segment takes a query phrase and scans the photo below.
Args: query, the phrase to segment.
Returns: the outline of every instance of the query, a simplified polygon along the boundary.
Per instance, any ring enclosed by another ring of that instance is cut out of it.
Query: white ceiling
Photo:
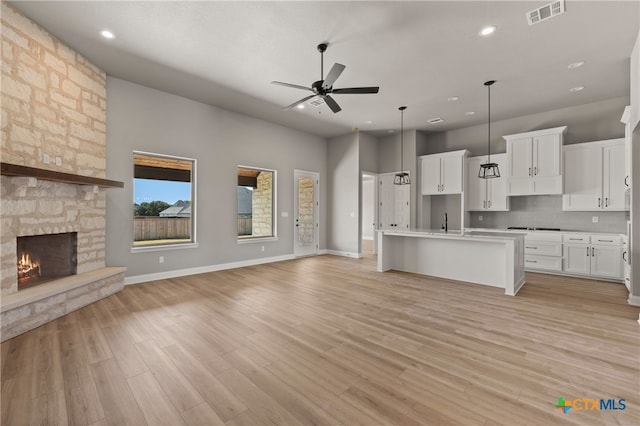
[[[401,127],[398,106],[408,105],[404,115],[405,129],[443,131],[487,122],[487,94],[483,82],[492,78],[498,81],[492,88],[492,121],[629,95],[629,57],[639,30],[640,10],[638,1],[567,1],[565,14],[529,27],[524,13],[548,3],[544,1],[430,1],[274,2],[268,1],[190,2],[13,1],[14,6],[111,75],[117,77],[326,137],[343,134],[354,128],[382,133]],[[333,95],[344,110],[334,115],[325,105],[319,108],[309,105],[303,110],[282,111],[282,107],[306,96],[308,92],[269,84],[273,79],[308,86],[320,77],[320,55],[316,49],[318,43],[327,41],[330,45],[325,55],[325,74],[335,61],[347,66],[333,87],[380,85],[379,95]],[[497,26],[497,31],[489,37],[479,37],[479,29],[490,24]],[[106,41],[98,33],[109,28],[117,37]],[[586,65],[570,71],[566,65],[581,60]],[[437,125],[428,125],[427,120],[439,116],[446,121]],[[584,90],[571,94],[570,87],[585,86]],[[461,97],[456,103],[446,101],[451,96]],[[472,116],[464,115],[468,110],[477,112]]]

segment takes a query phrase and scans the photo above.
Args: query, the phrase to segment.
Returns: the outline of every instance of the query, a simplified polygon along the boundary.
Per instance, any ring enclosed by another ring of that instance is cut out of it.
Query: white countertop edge
[[[615,236],[625,236],[625,233],[609,232],[588,231],[566,230],[555,231],[537,230],[522,230],[510,229],[488,228],[465,228],[466,232],[472,231],[489,232],[519,233],[530,233],[553,234],[585,234],[600,235],[604,236],[608,235]]]
[[[405,230],[401,231],[391,230],[379,230],[383,235],[394,236],[399,236],[419,238],[448,239],[463,240],[467,241],[471,240],[476,241],[502,242],[515,240],[519,238],[524,238],[524,233],[507,233],[499,231],[489,232],[491,231],[476,231],[479,232],[483,232],[483,234],[474,235],[467,232],[463,233],[459,231],[450,231],[446,233],[438,230],[434,231],[422,230]],[[492,233],[496,235],[486,235]]]

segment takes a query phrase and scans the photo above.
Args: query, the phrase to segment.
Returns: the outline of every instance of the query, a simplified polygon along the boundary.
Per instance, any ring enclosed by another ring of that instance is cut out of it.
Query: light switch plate
[[[599,217],[597,216],[593,216],[592,219],[592,223],[598,223],[599,221]]]

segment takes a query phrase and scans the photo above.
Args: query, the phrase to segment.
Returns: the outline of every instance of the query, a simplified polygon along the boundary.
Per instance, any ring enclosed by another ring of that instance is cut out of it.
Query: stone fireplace
[[[77,270],[77,232],[64,233],[26,236],[17,236],[17,269],[18,291],[38,285],[49,281],[76,274]]]
[[[105,266],[106,225],[105,220],[105,190],[123,183],[106,180],[106,74],[102,71],[5,2],[1,2],[2,50],[1,89],[1,146],[0,155],[2,170],[0,182],[0,317],[2,342],[122,289],[124,284],[124,268]]]

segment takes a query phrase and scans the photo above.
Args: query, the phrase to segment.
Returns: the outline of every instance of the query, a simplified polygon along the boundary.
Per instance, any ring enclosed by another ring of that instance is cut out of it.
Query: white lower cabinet
[[[562,235],[554,233],[527,233],[525,237],[525,268],[529,270],[554,271],[562,271]]]
[[[622,242],[620,236],[614,235],[586,235],[564,234],[563,239],[564,244],[563,251],[563,272],[574,274],[623,280],[622,267]]]
[[[395,173],[381,174],[378,180],[379,181],[378,188],[379,207],[378,214],[379,222],[378,229],[408,229],[410,225],[410,191],[411,185],[394,185]]]

